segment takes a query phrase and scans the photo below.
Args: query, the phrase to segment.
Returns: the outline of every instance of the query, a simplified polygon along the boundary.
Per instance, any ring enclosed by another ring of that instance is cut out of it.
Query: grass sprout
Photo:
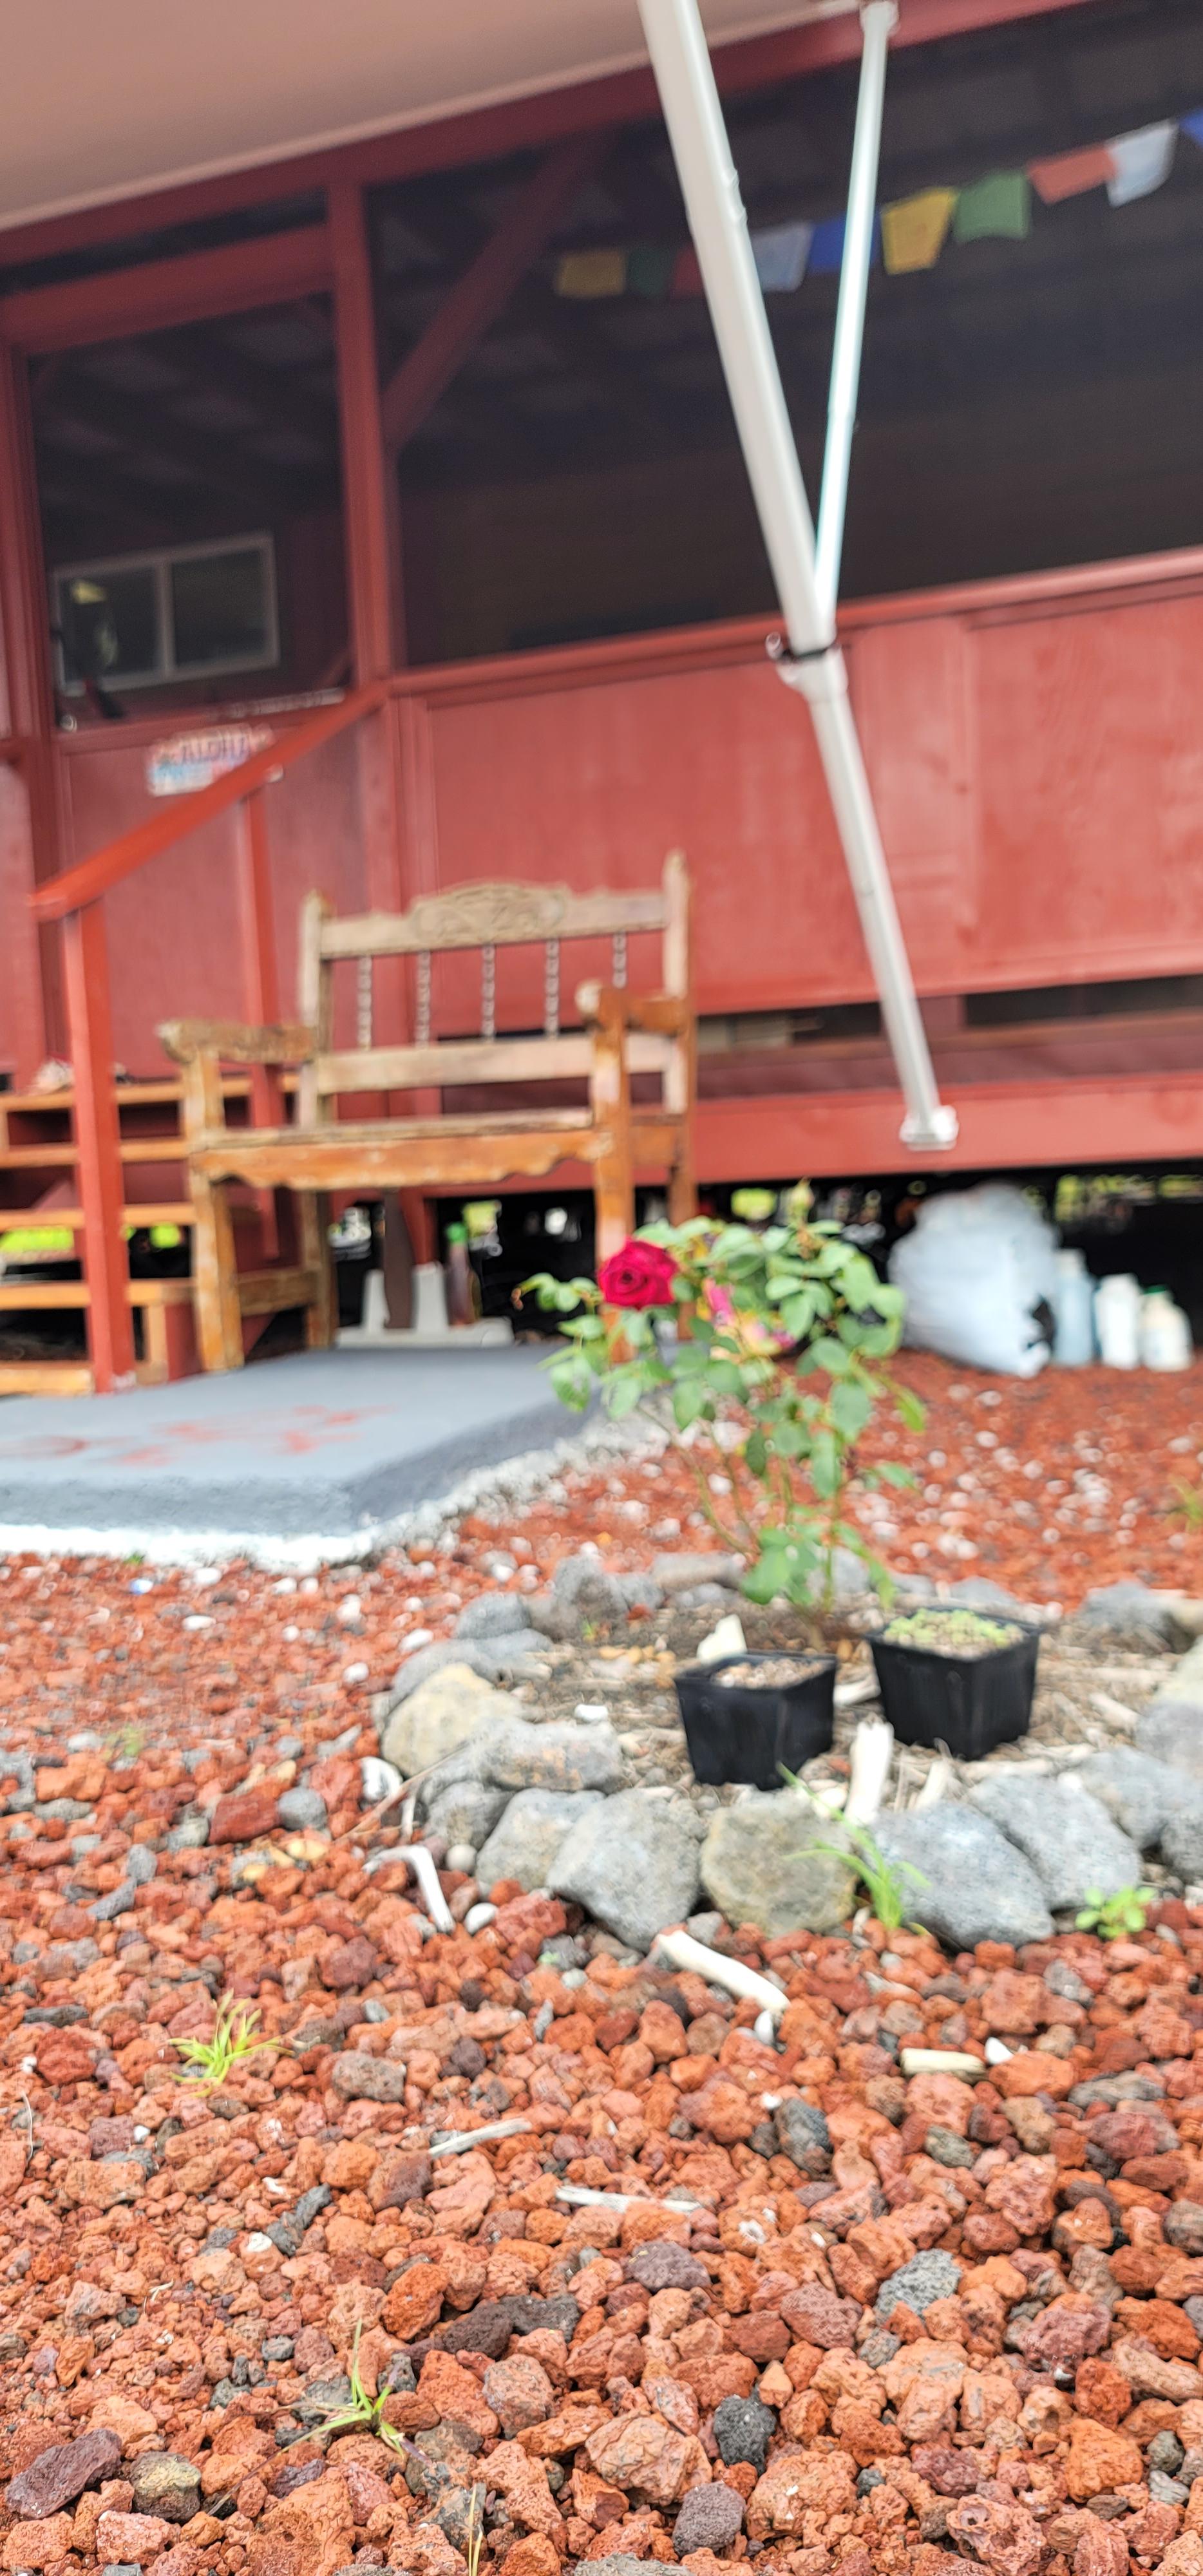
[[[821,1843],[811,1847],[825,1853],[852,1869],[866,1890],[872,1913],[887,1933],[897,1932],[908,1920],[908,1908],[913,1899],[913,1891],[929,1886],[928,1879],[909,1862],[891,1863],[866,1827],[854,1825],[847,1827],[850,1848],[832,1843]]]
[[[1127,1887],[1106,1896],[1099,1889],[1088,1889],[1084,1908],[1075,1917],[1077,1929],[1096,1931],[1102,1940],[1112,1940],[1141,1932],[1146,1925],[1149,1906],[1155,1901],[1155,1891],[1148,1887]]]
[[[317,2428],[324,2435],[360,2429],[370,2432],[400,2455],[409,2447],[401,2433],[384,2419],[383,2408],[389,2391],[380,2391],[374,2399],[369,2395],[362,2379],[358,2360],[362,2326],[356,2324],[348,2375],[351,2393],[349,2405],[322,2419]],[[477,2575],[469,2560],[470,2576]]]
[[[278,2043],[258,2038],[259,2012],[226,1994],[219,2002],[212,2035],[208,2040],[190,2036],[173,2039],[172,2045],[187,2062],[186,2076],[207,2090],[221,2088],[235,2066]]]

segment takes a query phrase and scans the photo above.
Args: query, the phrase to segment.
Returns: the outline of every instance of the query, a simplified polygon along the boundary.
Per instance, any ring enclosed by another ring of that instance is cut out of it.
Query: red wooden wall
[[[845,620],[853,693],[918,987],[927,995],[1203,971],[1203,756],[1198,680],[1203,667],[1203,553],[858,606]],[[406,829],[397,867],[397,897],[489,875],[629,886],[649,883],[671,845],[687,851],[697,889],[699,1006],[706,1014],[847,1001],[871,994],[869,971],[805,712],[766,663],[762,627],[746,623],[402,675]],[[230,835],[216,826],[117,890],[108,903],[118,1056],[134,1071],[158,1064],[155,1023],[168,1015],[238,1011]],[[355,742],[346,736],[288,776],[270,800],[283,1001],[293,1006],[296,899],[316,883],[345,911],[365,901]],[[150,812],[143,774],[154,727],[141,722],[62,738],[68,865]],[[501,985],[503,1018],[538,1021],[540,958]],[[464,989],[445,1005],[454,1019],[472,1014]]]

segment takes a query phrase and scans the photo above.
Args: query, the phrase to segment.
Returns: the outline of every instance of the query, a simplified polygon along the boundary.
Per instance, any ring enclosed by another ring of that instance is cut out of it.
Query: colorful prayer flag
[[[805,274],[815,226],[805,222],[795,222],[752,232],[751,243],[759,280],[763,292],[793,292],[799,287]]]
[[[962,244],[988,238],[1025,239],[1030,229],[1031,188],[1026,172],[995,173],[959,193],[953,219],[954,239]]]
[[[674,300],[704,295],[704,287],[696,251],[691,244],[677,254],[674,265],[671,283],[671,295]]]
[[[675,251],[652,245],[638,245],[630,251],[627,269],[627,291],[649,300],[659,300],[667,297],[671,290],[677,255]]]
[[[627,253],[620,249],[594,249],[563,254],[558,261],[555,274],[555,291],[559,296],[573,300],[597,300],[620,296],[625,292],[627,277]]]
[[[847,219],[843,214],[821,221],[814,227],[806,273],[812,275],[838,273],[842,264]],[[875,217],[870,259],[870,266],[876,265],[881,257],[881,219],[879,214]]]
[[[957,192],[949,188],[932,188],[882,208],[881,221],[885,268],[892,275],[933,268],[943,247],[957,200]]]
[[[1081,149],[1028,164],[1027,173],[1044,204],[1055,204],[1105,184],[1115,177],[1117,165],[1114,154],[1107,145]]]
[[[1106,184],[1111,206],[1118,208],[1154,192],[1166,181],[1172,166],[1177,137],[1177,124],[1173,120],[1149,125],[1111,140],[1108,147],[1116,165],[1115,175]]]

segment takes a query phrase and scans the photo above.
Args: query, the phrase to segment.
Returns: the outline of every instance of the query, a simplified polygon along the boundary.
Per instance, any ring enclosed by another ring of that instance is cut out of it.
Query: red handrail
[[[184,800],[180,809],[155,815],[40,887],[30,898],[31,912],[40,923],[61,920],[98,899],[118,883],[257,791],[311,752],[384,704],[390,693],[390,681],[382,680],[351,693],[282,739],[277,739],[211,784]]]

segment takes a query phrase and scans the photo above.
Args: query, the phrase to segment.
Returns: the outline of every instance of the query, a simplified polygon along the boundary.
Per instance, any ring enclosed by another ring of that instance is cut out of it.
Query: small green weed
[[[400,2455],[409,2448],[402,2434],[384,2419],[383,2409],[388,2391],[381,2392],[374,2398],[370,2397],[364,2385],[359,2367],[358,2357],[362,2327],[356,2324],[349,2370],[351,2397],[347,2407],[323,2418],[317,2428],[323,2434],[332,2434],[362,2428],[374,2435]]]
[[[863,1826],[846,1826],[849,1844],[819,1843],[810,1847],[834,1858],[853,1870],[865,1887],[873,1914],[887,1932],[898,1931],[906,1920],[907,1892],[903,1881],[911,1881],[916,1889],[926,1887],[930,1882],[910,1863],[891,1864],[870,1832]],[[785,1781],[809,1799],[817,1814],[825,1815],[806,1783],[783,1764],[777,1765]]]
[[[1180,1479],[1172,1479],[1172,1485],[1176,1500],[1169,1508],[1170,1517],[1180,1517],[1193,1532],[1203,1528],[1203,1489]]]
[[[145,1731],[132,1722],[117,1730],[109,1740],[108,1749],[111,1759],[116,1763],[127,1763],[135,1761],[145,1749],[148,1740]]]
[[[1111,1940],[1138,1933],[1146,1927],[1149,1906],[1155,1901],[1155,1891],[1148,1887],[1128,1887],[1106,1896],[1098,1889],[1088,1889],[1085,1906],[1075,1917],[1077,1928],[1096,1931],[1102,1940]]]
[[[260,2014],[226,1994],[219,2002],[212,2037],[206,2041],[192,2036],[173,2039],[172,2045],[188,2061],[187,2076],[198,2082],[205,2090],[220,2088],[236,2065],[278,2043],[257,2038]]]

